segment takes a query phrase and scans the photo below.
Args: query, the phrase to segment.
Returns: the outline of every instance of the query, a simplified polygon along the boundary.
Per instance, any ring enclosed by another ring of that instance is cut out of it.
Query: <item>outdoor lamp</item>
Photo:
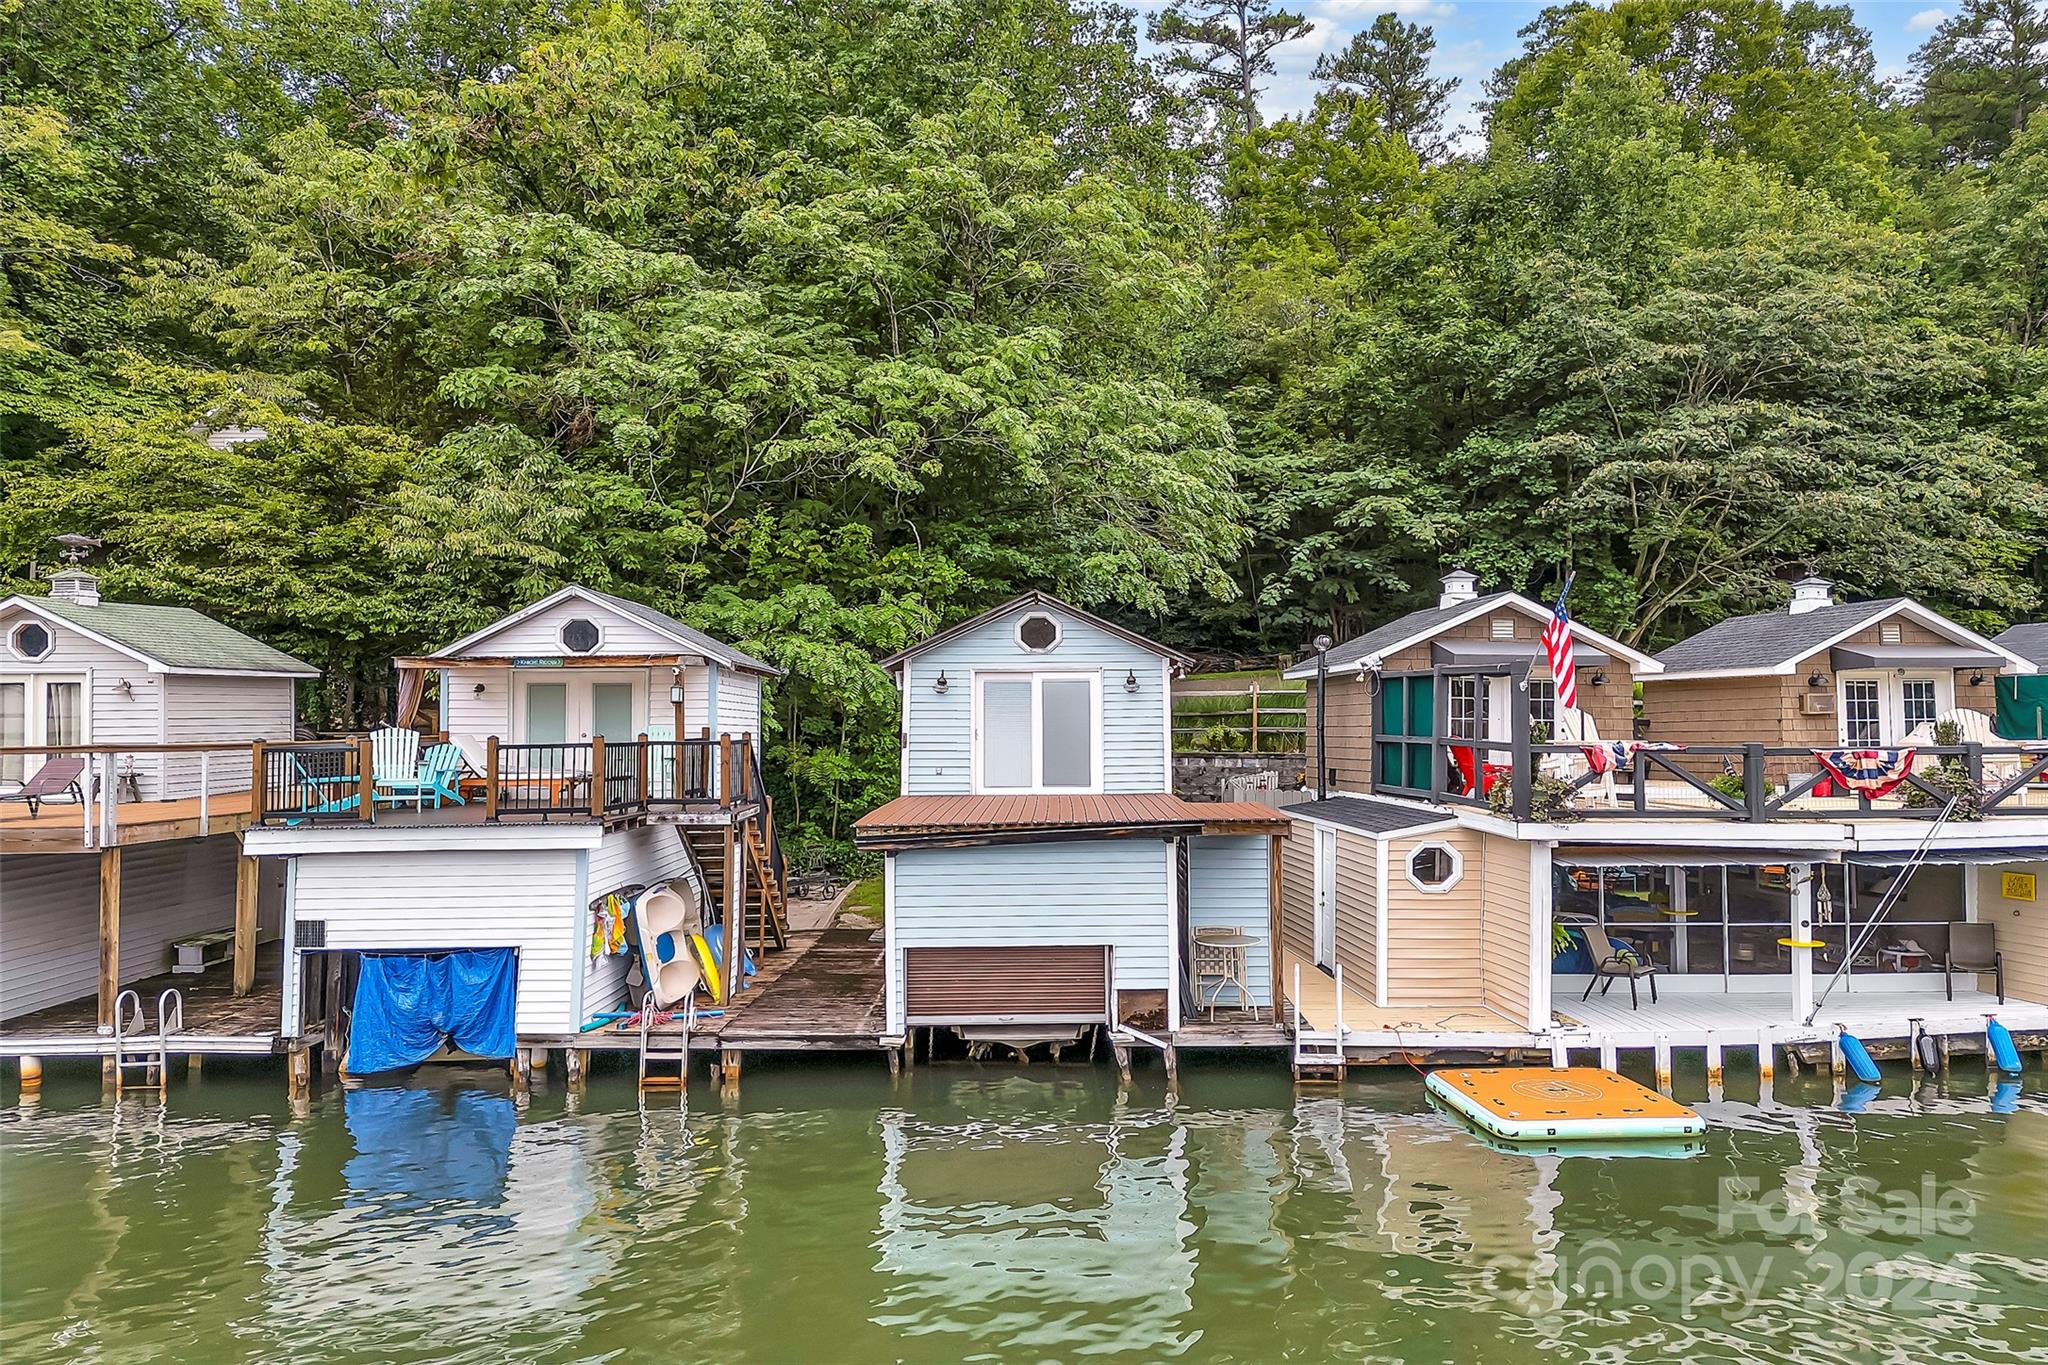
[[[684,691],[682,679],[682,671],[679,666],[671,669],[671,686],[669,690],[669,695],[672,706],[681,707],[684,702]]]
[[[1123,684],[1124,690],[1128,693],[1136,693],[1139,689],[1139,683],[1133,670],[1129,670]]]
[[[1817,690],[1825,687],[1827,682],[1826,676],[1818,670],[1807,677],[1806,681],[1808,688]]]
[[[473,696],[482,696],[487,690],[485,682],[476,682],[473,687]]]
[[[949,689],[949,682],[943,668],[933,684],[933,690],[938,694],[946,694]]]
[[[1985,681],[1985,675],[1981,669],[1973,671],[1968,683],[1972,687],[1979,687],[1983,685]]]
[[[132,681],[122,678],[115,683],[114,691],[126,700],[133,700],[134,696]]]
[[[1590,682],[1592,686],[1597,687],[1605,686],[1607,678],[1604,670],[1595,670],[1590,677]]]

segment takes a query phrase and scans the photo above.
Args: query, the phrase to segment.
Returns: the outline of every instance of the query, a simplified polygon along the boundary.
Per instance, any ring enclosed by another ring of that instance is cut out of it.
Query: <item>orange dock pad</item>
[[[1600,1068],[1507,1068],[1445,1068],[1430,1073],[1426,1082],[1430,1093],[1486,1131],[1508,1140],[1592,1140],[1694,1136],[1705,1132],[1704,1120],[1693,1110],[1628,1078]]]

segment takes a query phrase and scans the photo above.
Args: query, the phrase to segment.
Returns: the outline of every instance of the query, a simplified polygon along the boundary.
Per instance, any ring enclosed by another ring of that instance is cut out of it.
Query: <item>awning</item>
[[[1941,669],[1984,668],[1996,670],[2009,664],[2010,660],[1998,652],[1957,645],[1881,645],[1837,646],[1830,651],[1832,666],[1838,672],[1847,669],[1936,668]]]
[[[1841,861],[1845,855],[1841,850],[1768,848],[1756,849],[1666,846],[1651,847],[1562,845],[1554,852],[1554,864],[1570,867],[1660,867],[1777,866],[1793,863],[1831,863]]]
[[[2048,847],[2035,846],[2015,847],[1948,848],[1937,845],[1928,850],[1923,859],[1924,863],[1990,865],[2016,863],[2048,862]],[[1916,855],[1910,850],[1861,852],[1845,855],[1845,860],[1859,865],[1900,866],[1912,861]]]
[[[1479,667],[1511,665],[1532,662],[1546,657],[1541,642],[1474,639],[1440,639],[1432,643],[1432,662],[1440,667]],[[1579,667],[1604,666],[1613,662],[1610,655],[1589,645],[1575,642],[1573,648],[1574,665]]]

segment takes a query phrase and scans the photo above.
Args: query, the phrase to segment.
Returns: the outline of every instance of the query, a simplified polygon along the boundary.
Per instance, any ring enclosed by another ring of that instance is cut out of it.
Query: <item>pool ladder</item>
[[[1291,1069],[1296,1081],[1320,1081],[1341,1083],[1345,1079],[1347,1062],[1344,1046],[1343,1003],[1343,981],[1341,964],[1334,966],[1335,1010],[1334,1027],[1326,1031],[1312,1029],[1301,1009],[1301,967],[1298,962],[1293,965],[1293,995],[1290,1001],[1294,1038]]]
[[[153,1035],[146,1033],[142,1001],[133,988],[124,990],[117,996],[114,1009],[113,1037],[114,1081],[117,1094],[129,1088],[129,1072],[140,1072],[143,1086],[154,1088],[161,1094],[167,1089],[167,1069],[168,1043],[172,1036],[183,1032],[183,1002],[181,992],[174,988],[163,991],[158,1000],[158,1029]]]
[[[639,1013],[639,1043],[638,1084],[640,1090],[687,1090],[691,1027],[694,1011],[693,1002],[685,1002],[681,1011],[683,1026],[679,1039],[671,1045],[670,1036],[655,1035],[653,1021],[658,1009],[653,995],[650,991],[643,996]]]

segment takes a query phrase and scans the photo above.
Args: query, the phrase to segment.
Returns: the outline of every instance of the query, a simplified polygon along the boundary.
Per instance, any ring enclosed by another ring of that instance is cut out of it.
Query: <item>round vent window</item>
[[[592,621],[582,618],[576,618],[564,623],[559,638],[564,649],[574,654],[584,654],[595,650],[601,642],[602,636],[599,627]]]
[[[1021,646],[1028,651],[1038,653],[1050,651],[1059,643],[1061,636],[1059,624],[1054,618],[1040,613],[1024,617],[1017,627],[1017,638]]]
[[[18,657],[28,660],[40,660],[52,652],[53,640],[47,628],[37,622],[28,622],[17,627],[11,635],[11,647]]]

